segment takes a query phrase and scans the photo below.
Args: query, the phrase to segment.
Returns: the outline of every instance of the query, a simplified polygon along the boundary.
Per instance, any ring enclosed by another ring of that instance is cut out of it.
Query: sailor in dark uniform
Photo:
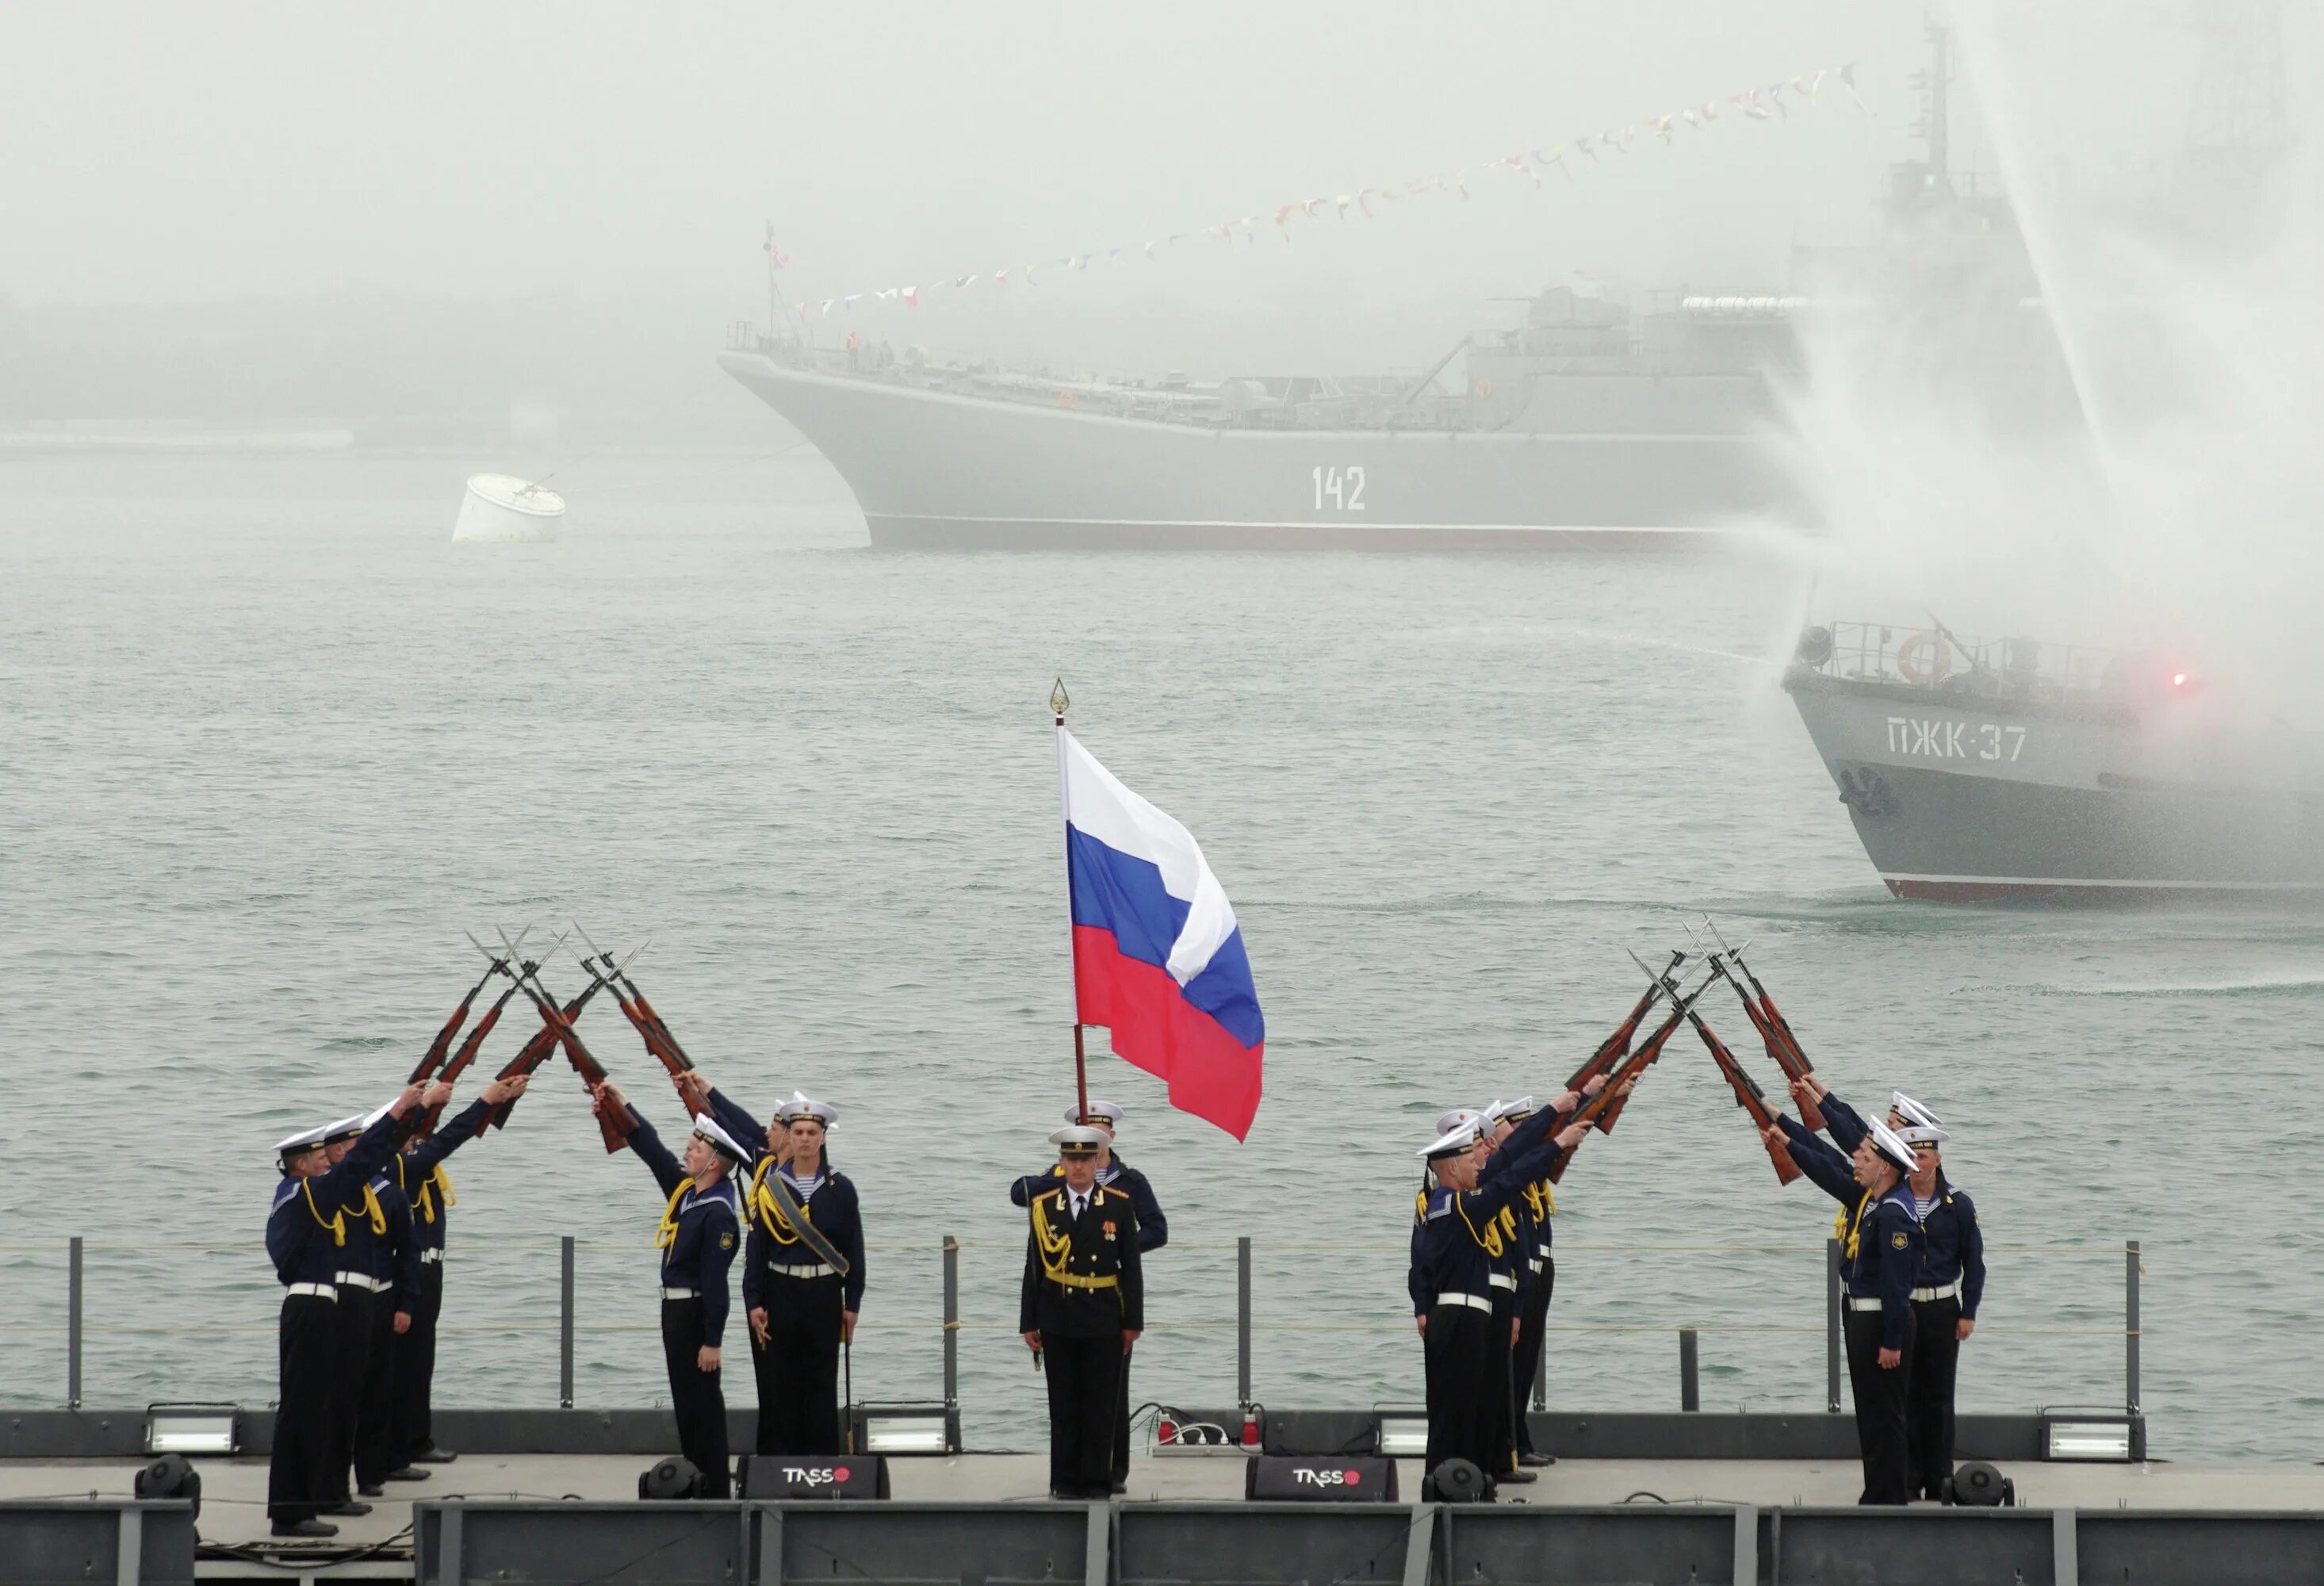
[[[702,1474],[701,1497],[723,1501],[731,1495],[731,1479],[721,1379],[721,1345],[730,1302],[728,1272],[742,1242],[742,1209],[729,1174],[748,1162],[752,1154],[709,1114],[696,1114],[681,1165],[635,1107],[610,1083],[598,1087],[598,1106],[625,1109],[635,1128],[629,1143],[668,1197],[655,1242],[660,1250],[661,1334],[681,1453]]]
[[[1905,1180],[1916,1165],[1913,1150],[1883,1122],[1868,1125],[1849,1158],[1786,1114],[1765,1131],[1771,1143],[1785,1144],[1803,1172],[1841,1203],[1833,1234],[1843,1240],[1844,1332],[1865,1478],[1862,1504],[1904,1504],[1914,1490],[1907,1407],[1914,1340],[1914,1315],[1910,1296],[1921,1267],[1923,1235]]]
[[[442,1164],[462,1146],[484,1132],[485,1119],[495,1106],[523,1094],[530,1076],[517,1074],[494,1079],[463,1112],[423,1136],[418,1133],[430,1114],[424,1109],[405,1120],[410,1133],[386,1173],[410,1203],[420,1264],[420,1289],[408,1330],[390,1333],[392,1406],[387,1480],[419,1480],[428,1477],[420,1465],[449,1462],[456,1456],[435,1444],[432,1436],[432,1392],[437,1329],[441,1312],[449,1208],[456,1203],[455,1192]]]
[[[1104,1130],[1072,1124],[1049,1137],[1059,1151],[1060,1181],[1029,1196],[1027,1252],[1020,1291],[1019,1332],[1046,1372],[1050,1423],[1050,1491],[1059,1498],[1104,1500],[1110,1496],[1120,1372],[1143,1326],[1142,1281],[1136,1207],[1127,1192],[1096,1183],[1097,1160],[1108,1143]]]
[[[270,1459],[268,1512],[275,1535],[317,1537],[334,1535],[337,1530],[316,1517],[333,1498],[327,1478],[332,1450],[329,1406],[335,1376],[338,1272],[344,1260],[346,1218],[341,1209],[350,1190],[364,1183],[392,1153],[396,1122],[423,1103],[420,1086],[410,1087],[333,1162],[323,1143],[329,1127],[301,1131],[277,1145],[283,1179],[274,1194],[266,1230],[266,1247],[285,1293],[278,1327],[279,1400]]]
[[[1508,1465],[1493,1445],[1493,1400],[1495,1353],[1508,1357],[1508,1320],[1496,1328],[1491,1272],[1511,1241],[1500,1213],[1523,1195],[1524,1185],[1548,1174],[1560,1155],[1579,1139],[1582,1126],[1568,1125],[1552,1139],[1550,1130],[1561,1114],[1545,1110],[1512,1130],[1491,1164],[1483,1162],[1480,1116],[1470,1112],[1423,1150],[1434,1183],[1419,1202],[1408,1284],[1425,1355],[1429,1427],[1424,1494],[1434,1494],[1435,1472],[1449,1460],[1462,1459],[1479,1468],[1488,1498]]]
[[[388,1209],[377,1191],[382,1181],[377,1166],[364,1179],[348,1185],[338,1207],[345,1235],[335,1276],[338,1296],[334,1315],[334,1357],[329,1403],[324,1514],[355,1517],[370,1513],[369,1506],[356,1499],[351,1483],[357,1434],[378,1321],[392,1326],[395,1278],[379,1273],[381,1247],[393,1237]],[[326,1154],[337,1162],[375,1118],[357,1115],[333,1125],[326,1138]]]
[[[422,1263],[410,1202],[384,1169],[368,1182],[372,1202],[384,1220],[384,1227],[369,1244],[369,1275],[373,1281],[370,1327],[356,1402],[351,1451],[357,1492],[364,1498],[382,1497],[387,1473],[400,1463],[392,1448],[394,1340],[409,1332],[420,1298]]]
[[[744,1199],[748,1238],[742,1286],[752,1338],[759,1404],[756,1450],[762,1454],[818,1455],[846,1452],[839,1410],[840,1365],[861,1308],[866,1277],[860,1202],[853,1182],[829,1164],[825,1147],[836,1109],[796,1092],[777,1112],[777,1148],[759,1156]]]
[[[1545,1176],[1526,1184],[1520,1200],[1511,1206],[1528,1242],[1522,1268],[1517,1333],[1511,1358],[1512,1419],[1513,1441],[1520,1471],[1554,1464],[1554,1457],[1534,1450],[1526,1410],[1542,1357],[1547,1312],[1554,1288],[1552,1219],[1556,1210],[1551,1181]],[[1536,1107],[1531,1096],[1489,1109],[1496,1150],[1512,1130],[1535,1114]],[[1569,1114],[1604,1087],[1606,1076],[1595,1076],[1580,1093],[1569,1092],[1552,1101],[1552,1110]]]
[[[1496,1213],[1501,1238],[1489,1258],[1489,1295],[1493,1309],[1482,1413],[1485,1441],[1493,1459],[1489,1468],[1497,1481],[1529,1483],[1536,1480],[1535,1473],[1519,1466],[1515,1438],[1516,1405],[1512,1359],[1519,1333],[1522,1311],[1530,1288],[1529,1256],[1536,1241],[1524,1213],[1522,1192]],[[1511,1131],[1500,1126],[1500,1111],[1508,1104],[1498,1099],[1478,1111],[1480,1176],[1491,1169],[1497,1143]]]
[[[1923,1259],[1911,1294],[1916,1323],[1908,1409],[1917,1496],[1945,1501],[1954,1464],[1955,1388],[1960,1347],[1972,1333],[1986,1280],[1982,1238],[1974,1203],[1945,1177],[1941,1149],[1950,1134],[1933,1124],[1909,1124],[1895,1131],[1915,1153],[1917,1166],[1906,1185],[1923,1231]]]
[[[1101,1185],[1128,1193],[1138,1218],[1138,1240],[1141,1258],[1167,1242],[1167,1222],[1146,1176],[1122,1160],[1113,1148],[1125,1111],[1112,1102],[1092,1098],[1085,1115],[1076,1102],[1065,1109],[1065,1122],[1095,1127],[1106,1135],[1107,1144],[1099,1153],[1096,1181]],[[1125,1492],[1129,1468],[1130,1407],[1128,1383],[1132,1353],[1125,1353],[1120,1373],[1111,1470],[1111,1491]],[[1018,1207],[1028,1206],[1031,1196],[1058,1183],[1059,1168],[1054,1165],[1041,1174],[1023,1176],[1012,1183],[1010,1199]]]

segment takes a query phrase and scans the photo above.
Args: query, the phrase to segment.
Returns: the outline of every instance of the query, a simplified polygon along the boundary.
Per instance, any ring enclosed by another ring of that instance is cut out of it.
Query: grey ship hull
[[[1926,689],[1832,678],[1794,669],[1784,682],[1837,787],[1866,853],[1896,897],[1958,901],[2039,898],[2084,902],[2215,896],[2311,899],[2324,893],[2324,782],[2265,746],[2215,735],[2165,736],[2132,711],[2024,709],[2002,702],[1941,699]]]
[[[1339,549],[1474,550],[1679,548],[1760,512],[1796,517],[1786,480],[1767,441],[1745,434],[1600,434],[1210,427],[1081,412],[789,367],[752,352],[725,353],[721,366],[800,429],[855,492],[875,546],[924,548]],[[1318,468],[1342,482],[1324,494]]]

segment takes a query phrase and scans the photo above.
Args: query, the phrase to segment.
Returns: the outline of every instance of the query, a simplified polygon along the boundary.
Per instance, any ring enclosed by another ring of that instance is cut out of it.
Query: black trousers
[[[1880,1312],[1848,1310],[1844,1314],[1844,1333],[1865,1481],[1860,1505],[1905,1504],[1913,1497],[1912,1462],[1908,1434],[1907,1406],[1915,1349],[1913,1330],[1908,1321],[1899,1367],[1883,1369],[1877,1360],[1884,1325]]]
[[[1121,1359],[1118,1378],[1117,1401],[1110,1471],[1111,1486],[1126,1482],[1129,1468],[1130,1409],[1129,1391],[1129,1378],[1133,1351],[1125,1351]]]
[[[1915,1496],[1940,1499],[1954,1466],[1955,1381],[1960,1343],[1956,1332],[1961,1311],[1958,1296],[1914,1304],[1915,1332],[1911,1364],[1907,1412],[1913,1457],[1912,1488]]]
[[[1424,1340],[1429,1431],[1424,1466],[1430,1475],[1446,1460],[1458,1457],[1477,1464],[1489,1484],[1500,1471],[1492,1462],[1484,1416],[1494,1316],[1469,1306],[1437,1305],[1428,1313]]]
[[[838,1382],[842,1340],[844,1280],[836,1275],[798,1279],[770,1272],[762,1278],[770,1342],[762,1348],[752,1334],[752,1363],[759,1403],[754,1451],[761,1454],[835,1454],[844,1452],[838,1409]]]
[[[427,1262],[421,1266],[421,1291],[410,1330],[402,1335],[391,1334],[392,1357],[391,1443],[393,1467],[408,1464],[433,1444],[431,1407],[437,1330],[442,1305],[443,1268],[440,1262]]]
[[[389,1296],[354,1286],[341,1285],[334,1307],[331,1373],[329,1380],[328,1426],[323,1467],[323,1490],[326,1505],[342,1504],[350,1498],[349,1475],[354,1459],[356,1427],[372,1339],[374,1302],[390,1303]]]
[[[324,1479],[329,1459],[330,1399],[336,1359],[336,1302],[318,1296],[285,1296],[278,1323],[278,1404],[270,1460],[268,1513],[272,1521],[288,1524],[314,1518],[320,1507],[335,1500]]]
[[[1489,1292],[1493,1305],[1481,1417],[1485,1443],[1491,1461],[1484,1468],[1496,1479],[1517,1469],[1514,1423],[1515,1404],[1513,1380],[1514,1323],[1519,1312],[1519,1297],[1515,1292],[1496,1287]]]
[[[1554,1257],[1543,1256],[1543,1270],[1535,1276],[1533,1287],[1525,1297],[1520,1313],[1520,1331],[1512,1359],[1513,1414],[1517,1447],[1522,1454],[1535,1452],[1526,1414],[1543,1351],[1546,1314],[1554,1291]]]
[[[403,1462],[393,1443],[394,1371],[398,1337],[392,1328],[400,1296],[392,1292],[378,1292],[372,1296],[370,1333],[356,1407],[352,1460],[358,1487],[380,1488],[387,1471]]]
[[[1124,1358],[1119,1332],[1090,1337],[1058,1337],[1044,1332],[1042,1354],[1050,1419],[1050,1488],[1057,1498],[1105,1499],[1110,1497],[1114,1426]]]
[[[705,1342],[700,1298],[675,1299],[665,1297],[661,1303],[660,1327],[681,1454],[703,1474],[705,1498],[724,1501],[732,1493],[722,1382],[723,1371],[705,1372],[698,1368],[698,1354]]]

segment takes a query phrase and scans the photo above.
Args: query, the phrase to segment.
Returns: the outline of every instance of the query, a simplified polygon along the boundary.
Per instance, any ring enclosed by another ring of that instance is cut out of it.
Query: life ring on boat
[[[1489,378],[1480,378],[1473,383],[1472,394],[1479,400],[1488,399],[1492,395],[1494,388],[1493,382]]]
[[[1935,634],[1924,631],[1912,633],[1899,645],[1896,654],[1896,666],[1900,677],[1909,684],[1924,685],[1941,679],[1950,670],[1946,651]],[[1922,653],[1933,644],[1937,646],[1924,662]]]

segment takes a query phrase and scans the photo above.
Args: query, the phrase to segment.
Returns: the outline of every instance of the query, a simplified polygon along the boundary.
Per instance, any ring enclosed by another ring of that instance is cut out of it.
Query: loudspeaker
[[[1246,1498],[1278,1501],[1330,1502],[1397,1502],[1395,1461],[1373,1456],[1338,1458],[1262,1454],[1246,1461]]]
[[[755,1500],[817,1498],[838,1499],[885,1499],[890,1497],[890,1479],[885,1458],[878,1455],[760,1455],[748,1457],[738,1472],[737,1489],[742,1498]]]
[[[691,1499],[700,1496],[705,1482],[699,1470],[682,1457],[671,1457],[661,1461],[640,1476],[637,1494],[641,1500],[668,1501]]]
[[[199,1476],[184,1457],[172,1453],[152,1460],[138,1471],[134,1480],[134,1496],[139,1499],[190,1501],[194,1517],[198,1519],[202,1483]]]
[[[1430,1473],[1425,1483],[1424,1497],[1432,1497],[1437,1501],[1454,1503],[1481,1502],[1485,1500],[1486,1479],[1483,1471],[1472,1462],[1457,1457],[1445,1460]]]
[[[1946,1502],[1962,1507],[2015,1507],[2015,1481],[2004,1476],[1994,1465],[1984,1462],[1969,1462],[1960,1465],[1946,1484],[1943,1496]]]

